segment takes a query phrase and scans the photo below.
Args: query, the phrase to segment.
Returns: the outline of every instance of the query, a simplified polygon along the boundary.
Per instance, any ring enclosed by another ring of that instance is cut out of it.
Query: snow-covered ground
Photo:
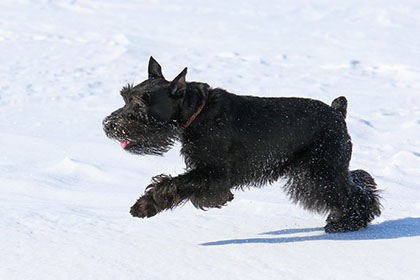
[[[36,0],[1,0],[0,8],[0,279],[312,279],[420,279],[420,6],[418,0],[289,1],[261,0],[198,1]],[[282,191],[280,182],[264,188],[235,193],[235,199],[225,208],[199,211],[189,204],[146,220],[131,218],[129,209],[153,176],[162,173],[180,174],[184,170],[178,146],[163,157],[138,157],[124,152],[118,144],[107,139],[102,130],[102,119],[123,103],[118,91],[126,83],[138,83],[146,78],[147,62],[151,54],[160,62],[167,77],[172,78],[188,65],[190,80],[205,81],[214,87],[223,87],[234,93],[267,96],[301,96],[319,99],[328,103],[341,94],[349,99],[348,125],[354,144],[352,167],[365,169],[375,176],[383,197],[383,214],[366,229],[354,233],[326,234],[322,231],[325,217],[307,212],[292,204]]]

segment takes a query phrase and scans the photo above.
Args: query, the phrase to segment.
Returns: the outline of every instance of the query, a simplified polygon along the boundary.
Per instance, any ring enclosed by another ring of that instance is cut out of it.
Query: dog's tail
[[[344,96],[340,96],[333,100],[331,106],[332,107],[342,113],[345,119],[347,112],[347,100]]]
[[[367,223],[371,222],[375,217],[380,216],[382,207],[380,201],[380,196],[376,187],[377,186],[373,177],[367,172],[359,169],[360,170],[354,170],[349,172],[350,178],[350,183],[354,188],[353,199],[351,208],[354,210],[353,215],[358,217],[358,219]]]

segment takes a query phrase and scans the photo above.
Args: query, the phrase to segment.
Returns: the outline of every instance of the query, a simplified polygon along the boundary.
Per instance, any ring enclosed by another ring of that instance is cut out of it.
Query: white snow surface
[[[216,1],[110,0],[1,0],[0,8],[0,279],[325,279],[420,279],[420,5],[418,0],[289,1],[239,0]],[[327,234],[323,232],[326,217],[305,211],[290,202],[282,190],[283,181],[262,188],[235,192],[235,199],[222,209],[197,210],[190,203],[146,220],[130,217],[129,208],[143,192],[152,176],[163,173],[175,175],[183,172],[184,165],[177,146],[163,157],[137,156],[125,153],[117,143],[106,138],[102,130],[102,119],[124,103],[118,92],[127,83],[138,83],[146,79],[148,58],[152,55],[159,61],[167,78],[171,79],[188,65],[188,81],[203,81],[241,95],[276,96],[298,96],[319,99],[329,104],[336,96],[345,95],[349,102],[347,122],[354,145],[351,169],[365,169],[375,177],[382,192],[383,214],[365,229],[353,233]]]

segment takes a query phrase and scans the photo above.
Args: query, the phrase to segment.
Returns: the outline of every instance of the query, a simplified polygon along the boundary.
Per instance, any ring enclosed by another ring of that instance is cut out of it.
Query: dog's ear
[[[186,81],[187,67],[185,67],[183,71],[172,81],[170,87],[171,95],[175,97],[182,97],[185,95],[186,89]]]
[[[148,75],[149,79],[154,78],[164,78],[162,72],[161,67],[157,61],[151,56],[149,61],[148,70]]]

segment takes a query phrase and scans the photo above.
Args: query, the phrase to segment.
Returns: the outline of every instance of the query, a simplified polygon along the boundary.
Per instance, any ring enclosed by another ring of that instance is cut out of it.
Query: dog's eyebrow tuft
[[[133,84],[127,84],[125,87],[124,85],[120,92],[121,95],[124,96],[128,94],[128,93],[132,91],[133,87]]]

